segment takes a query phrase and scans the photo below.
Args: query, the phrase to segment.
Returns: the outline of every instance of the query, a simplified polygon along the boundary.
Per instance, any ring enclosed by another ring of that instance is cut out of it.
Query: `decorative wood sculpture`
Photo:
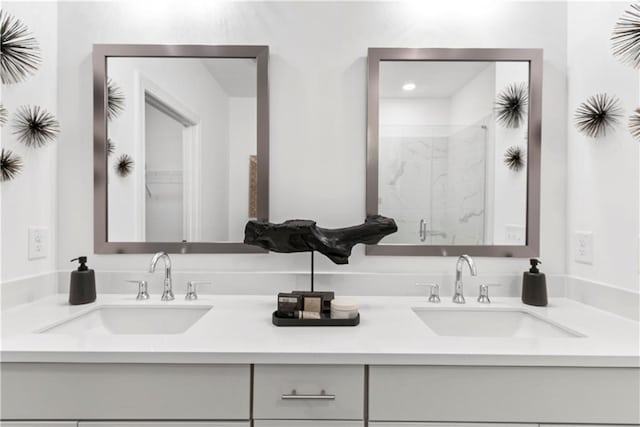
[[[347,264],[352,249],[357,243],[368,244],[376,244],[384,237],[397,231],[397,226],[394,220],[380,215],[368,216],[363,224],[350,227],[335,229],[326,229],[317,227],[316,222],[311,220],[288,220],[280,224],[260,221],[250,221],[246,224],[244,243],[260,247],[271,251],[283,253],[318,251],[326,256],[337,264]]]

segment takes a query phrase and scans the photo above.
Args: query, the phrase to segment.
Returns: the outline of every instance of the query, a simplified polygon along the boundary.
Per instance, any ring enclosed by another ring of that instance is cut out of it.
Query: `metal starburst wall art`
[[[115,151],[116,147],[115,148],[115,143],[110,139],[112,138],[107,138],[107,149],[106,147],[107,152],[107,156],[108,156],[112,155]]]
[[[0,105],[0,126],[4,126],[7,122],[8,118],[8,112],[6,108],[1,104]]]
[[[575,126],[579,132],[589,137],[594,138],[605,136],[608,130],[612,130],[622,116],[622,109],[620,105],[620,101],[617,97],[609,95],[605,93],[601,93],[590,97],[578,106],[574,115],[574,122]]]
[[[109,121],[110,121],[117,117],[124,111],[125,103],[125,98],[124,94],[122,90],[116,83],[109,79],[107,83],[107,117]]]
[[[506,87],[497,95],[494,108],[497,116],[498,123],[507,128],[519,128],[524,122],[526,117],[528,101],[528,87],[526,83],[512,83]]]
[[[622,16],[615,25],[611,37],[613,55],[622,63],[630,66],[636,69],[640,69],[640,1],[630,5],[630,9],[626,10]]]
[[[115,173],[121,177],[125,177],[129,175],[133,171],[134,163],[133,159],[127,154],[121,154],[116,161],[115,166]]]
[[[13,124],[14,129],[13,134],[17,136],[18,141],[31,148],[40,148],[54,141],[57,137],[60,131],[59,123],[53,114],[38,106],[21,106],[17,110]]]
[[[1,48],[0,59],[0,77],[2,84],[10,84],[22,82],[37,71],[41,61],[41,54],[39,45],[36,39],[34,38],[26,25],[12,15],[3,10],[0,10],[0,44]]]
[[[632,137],[638,141],[640,141],[640,108],[638,106],[632,114],[629,119],[628,127]]]
[[[526,164],[526,155],[525,150],[518,146],[512,146],[507,148],[504,157],[504,162],[507,167],[512,171],[517,172],[523,169]]]
[[[11,151],[3,148],[0,151],[0,181],[8,181],[14,179],[21,171],[23,166],[22,159]]]

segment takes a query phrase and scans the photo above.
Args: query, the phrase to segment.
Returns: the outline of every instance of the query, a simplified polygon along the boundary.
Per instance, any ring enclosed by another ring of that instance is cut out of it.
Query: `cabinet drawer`
[[[495,423],[436,423],[414,422],[370,422],[369,427],[538,427],[538,424],[517,424]]]
[[[185,420],[196,419],[248,420],[250,416],[250,365],[101,364],[65,363],[58,364],[38,363],[2,363],[1,367],[2,379],[2,417],[6,419],[76,420],[81,419],[115,420],[122,419],[132,420],[175,419]]]
[[[364,421],[339,421],[317,420],[256,420],[254,423],[254,427],[364,427]]]
[[[326,365],[257,365],[254,371],[254,419],[297,419],[320,420],[324,419],[343,420],[359,420],[364,418],[364,367],[360,366]]]
[[[640,393],[640,368],[512,367],[435,366],[371,366],[369,372],[369,418],[373,421],[450,421],[454,422],[589,423],[638,424]]]
[[[80,422],[77,427],[249,427],[249,422],[181,422],[146,421],[148,422]]]
[[[0,427],[77,427],[77,422],[71,422],[63,421],[57,422],[53,421],[49,422],[43,421],[44,422],[22,421],[0,421]]]

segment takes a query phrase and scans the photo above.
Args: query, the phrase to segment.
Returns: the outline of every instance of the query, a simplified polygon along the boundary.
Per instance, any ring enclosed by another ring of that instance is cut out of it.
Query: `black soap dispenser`
[[[95,275],[94,270],[90,269],[86,266],[87,258],[86,256],[82,256],[72,260],[70,262],[77,261],[81,264],[76,271],[72,271],[70,277],[69,303],[72,305],[77,305],[90,303],[96,301]]]
[[[529,271],[523,273],[522,302],[525,304],[536,306],[546,306],[548,303],[546,281],[545,274],[540,272],[536,265],[543,263],[538,259],[532,258],[530,261],[531,267]]]

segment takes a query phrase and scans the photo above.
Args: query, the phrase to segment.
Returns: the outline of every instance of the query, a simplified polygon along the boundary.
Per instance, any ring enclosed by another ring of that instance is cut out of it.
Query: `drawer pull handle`
[[[295,389],[289,394],[283,394],[281,397],[282,400],[335,400],[335,395],[331,394],[326,394],[325,390],[321,390],[320,394],[298,394]]]

